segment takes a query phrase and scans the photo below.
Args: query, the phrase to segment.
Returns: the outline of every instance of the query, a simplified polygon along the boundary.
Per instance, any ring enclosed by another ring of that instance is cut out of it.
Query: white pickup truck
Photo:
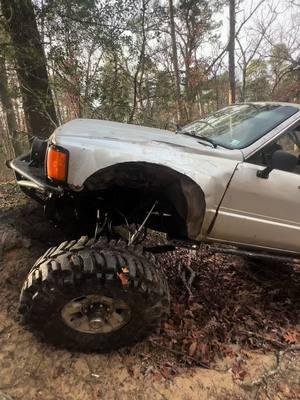
[[[44,205],[46,214],[61,226],[86,236],[50,249],[36,262],[25,281],[20,298],[20,310],[28,324],[53,343],[83,350],[108,350],[134,342],[145,336],[168,314],[169,296],[167,282],[155,265],[151,252],[167,251],[177,246],[195,247],[202,242],[212,243],[221,251],[287,261],[300,261],[300,104],[263,102],[237,104],[225,108],[173,132],[139,126],[99,120],[77,119],[60,126],[47,141],[35,140],[30,154],[10,161],[9,166],[15,171],[17,180],[24,192]],[[148,229],[165,232],[169,241],[168,245],[149,248],[142,246]]]

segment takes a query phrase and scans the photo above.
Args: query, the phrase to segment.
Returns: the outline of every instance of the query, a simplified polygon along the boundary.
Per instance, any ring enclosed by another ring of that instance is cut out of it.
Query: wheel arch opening
[[[116,164],[97,171],[86,180],[84,184],[85,188],[88,192],[98,192],[105,196],[105,194],[117,193],[117,197],[122,203],[126,192],[126,196],[132,196],[131,200],[134,205],[135,193],[139,195],[139,199],[144,199],[146,205],[150,199],[155,197],[171,211],[173,216],[172,220],[171,235],[175,237],[196,240],[200,234],[205,212],[205,196],[203,191],[200,186],[189,177],[169,167],[159,164],[144,162],[126,162]]]

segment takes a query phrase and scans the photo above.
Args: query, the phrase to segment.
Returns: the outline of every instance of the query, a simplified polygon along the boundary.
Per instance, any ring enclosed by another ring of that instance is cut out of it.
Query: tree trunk
[[[246,80],[247,70],[247,66],[246,64],[243,68],[242,73],[242,96],[241,100],[243,103],[246,99]]]
[[[9,92],[7,75],[5,61],[4,57],[0,53],[0,98],[2,106],[6,120],[7,127],[9,135],[9,141],[11,146],[13,150],[13,154],[9,154],[9,157],[17,156],[23,153],[21,144],[18,140],[17,129],[17,123],[15,114],[11,98]]]
[[[2,12],[5,19],[5,27],[10,35],[12,42],[16,67],[22,98],[27,128],[32,135],[47,138],[57,124],[57,119],[51,91],[49,84],[48,75],[46,67],[46,60],[36,22],[33,6],[31,0],[1,0]]]
[[[2,146],[4,154],[6,158],[7,159],[11,159],[15,158],[15,154],[9,137],[8,132],[5,126],[3,117],[2,119],[1,117],[0,122],[0,145]],[[0,106],[0,116],[2,117],[3,111]]]
[[[177,107],[177,122],[179,126],[183,120],[183,108],[181,95],[180,82],[180,74],[178,62],[177,46],[176,39],[175,24],[174,17],[174,13],[173,0],[169,0],[169,11],[170,27],[172,47],[172,62],[174,70],[175,86],[175,92]]]
[[[138,62],[133,82],[133,104],[131,112],[129,117],[128,122],[131,123],[133,122],[135,117],[138,101],[138,91],[141,87],[143,77],[144,73],[145,51],[146,49],[146,39],[145,22],[145,18],[146,8],[148,3],[144,1],[142,3],[142,41],[140,53]]]
[[[229,67],[229,82],[230,86],[229,91],[229,104],[231,104],[235,103],[236,99],[236,92],[235,69],[235,23],[236,23],[235,19],[236,15],[235,4],[235,0],[230,0],[229,3],[229,21],[230,25],[229,36],[228,53]]]

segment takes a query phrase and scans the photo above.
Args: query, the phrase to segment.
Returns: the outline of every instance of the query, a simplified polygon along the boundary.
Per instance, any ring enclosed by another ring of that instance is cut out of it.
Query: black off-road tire
[[[51,248],[36,262],[25,281],[21,292],[19,309],[25,324],[35,332],[41,335],[47,342],[70,349],[85,351],[107,351],[132,344],[144,338],[156,328],[168,316],[170,302],[168,286],[166,280],[157,268],[153,254],[144,254],[142,247],[127,246],[124,242],[102,240],[95,242],[84,237],[76,241],[64,242],[57,247]],[[97,294],[123,300],[130,308],[131,317],[127,323],[119,329],[108,333],[87,333],[79,332],[66,324],[62,317],[62,308],[74,298]]]

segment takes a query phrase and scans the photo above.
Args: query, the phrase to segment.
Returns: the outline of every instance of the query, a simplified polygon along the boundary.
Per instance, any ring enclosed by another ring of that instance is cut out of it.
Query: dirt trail
[[[171,319],[159,335],[155,335],[150,339],[131,348],[108,354],[82,354],[58,350],[40,342],[20,324],[17,309],[19,291],[26,274],[34,262],[48,247],[65,239],[64,234],[54,229],[43,217],[42,210],[31,203],[27,204],[12,186],[0,186],[1,205],[0,218],[0,393],[6,393],[16,400],[45,400],[150,399],[194,400],[203,399],[300,399],[300,359],[298,351],[290,351],[282,355],[280,362],[281,370],[277,369],[276,354],[291,345],[297,346],[300,330],[297,320],[299,309],[292,309],[290,302],[299,307],[299,271],[288,272],[290,289],[288,295],[277,288],[277,303],[275,293],[272,299],[274,309],[278,308],[278,318],[273,318],[274,327],[270,325],[269,336],[265,334],[263,325],[258,332],[256,324],[270,324],[268,318],[272,315],[263,296],[250,300],[252,307],[242,327],[256,332],[256,336],[238,336],[234,323],[242,318],[237,306],[234,315],[230,316],[234,309],[224,307],[224,315],[220,313],[220,327],[211,315],[221,308],[222,292],[215,297],[211,280],[217,277],[208,274],[208,261],[204,263],[203,275],[195,283],[195,289],[202,291],[204,297],[211,303],[210,315],[202,308],[204,300],[196,298],[191,302],[173,267],[178,257],[185,254],[179,253],[163,258],[172,289],[174,304]],[[253,288],[253,277],[240,276],[241,267],[239,259],[227,258],[221,261],[226,264],[227,273],[218,277],[223,281],[224,296],[228,298],[231,287],[226,281],[229,270],[233,286],[239,286],[242,293]],[[205,346],[198,346],[194,353],[195,359],[210,363],[211,369],[198,368],[189,355],[192,337],[188,331],[188,327]],[[291,333],[290,342],[282,348],[283,332]],[[232,297],[238,307],[243,303],[237,294],[233,292]],[[187,320],[188,325],[176,325],[179,317]],[[264,290],[271,289],[258,288],[258,293],[265,294]],[[172,334],[176,341],[170,346]],[[274,371],[274,377],[267,377],[270,372]],[[265,341],[265,335],[272,343]],[[277,330],[272,337],[272,329]],[[258,385],[252,385],[256,379]],[[176,328],[175,334],[171,332]]]

